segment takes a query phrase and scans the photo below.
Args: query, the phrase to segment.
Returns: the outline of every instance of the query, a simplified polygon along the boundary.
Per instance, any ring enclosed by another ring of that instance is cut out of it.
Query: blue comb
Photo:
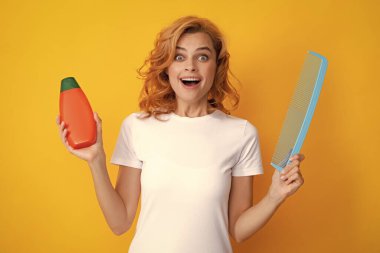
[[[319,54],[309,50],[294,94],[289,107],[281,132],[275,151],[272,158],[271,165],[276,169],[280,171],[288,164],[290,163],[289,159],[300,151],[310,124],[320,93],[324,79],[327,67],[327,62],[326,58]]]

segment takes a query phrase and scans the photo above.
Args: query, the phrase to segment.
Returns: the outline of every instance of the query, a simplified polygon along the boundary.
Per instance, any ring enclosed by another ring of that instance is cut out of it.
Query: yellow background
[[[127,233],[119,237],[113,234],[107,225],[97,202],[90,171],[85,162],[75,158],[65,150],[60,140],[55,120],[58,110],[60,79],[74,75],[103,121],[104,143],[108,161],[111,156],[122,119],[130,113],[138,110],[137,100],[141,84],[136,72],[151,49],[156,35],[162,28],[181,16],[191,14],[209,18],[219,26],[226,36],[231,57],[231,69],[241,82],[241,106],[231,114],[250,120],[259,130],[265,174],[256,178],[254,189],[255,203],[264,196],[270,184],[273,169],[269,164],[307,49],[318,52],[330,60],[322,92],[302,151],[307,157],[301,167],[305,180],[304,186],[282,206],[267,225],[247,241],[233,245],[235,253],[266,252],[380,252],[380,197],[378,152],[380,143],[379,132],[379,58],[379,21],[380,5],[378,1],[174,1],[165,0],[159,1],[22,1],[0,0],[0,114],[1,160],[0,191],[0,252],[127,252],[136,225]],[[117,166],[107,164],[111,179],[115,183]]]

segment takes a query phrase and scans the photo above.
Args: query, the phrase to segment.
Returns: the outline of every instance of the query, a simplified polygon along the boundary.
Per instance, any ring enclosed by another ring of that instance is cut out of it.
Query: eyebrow
[[[211,53],[212,53],[211,49],[209,47],[205,46],[204,47],[200,47],[195,50],[195,51],[206,50],[210,52]],[[178,46],[176,46],[176,49],[187,51],[185,48]]]

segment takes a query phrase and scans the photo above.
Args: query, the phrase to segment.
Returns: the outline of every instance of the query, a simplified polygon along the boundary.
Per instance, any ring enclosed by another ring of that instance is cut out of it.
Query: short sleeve
[[[261,155],[259,139],[257,129],[248,121],[246,121],[244,132],[241,143],[242,143],[242,147],[238,161],[232,169],[232,176],[248,176],[260,174],[263,174],[263,169]]]
[[[134,144],[133,127],[133,116],[132,114],[123,120],[116,143],[116,144],[110,163],[117,165],[122,165],[135,168],[142,169],[142,161],[137,158]]]

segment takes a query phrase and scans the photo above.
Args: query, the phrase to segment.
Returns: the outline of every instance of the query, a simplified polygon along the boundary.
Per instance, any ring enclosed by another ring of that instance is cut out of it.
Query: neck
[[[200,105],[182,104],[177,102],[177,107],[175,111],[175,114],[185,117],[197,117],[204,116],[213,112],[214,110],[215,112],[215,108],[211,107],[207,102]]]

